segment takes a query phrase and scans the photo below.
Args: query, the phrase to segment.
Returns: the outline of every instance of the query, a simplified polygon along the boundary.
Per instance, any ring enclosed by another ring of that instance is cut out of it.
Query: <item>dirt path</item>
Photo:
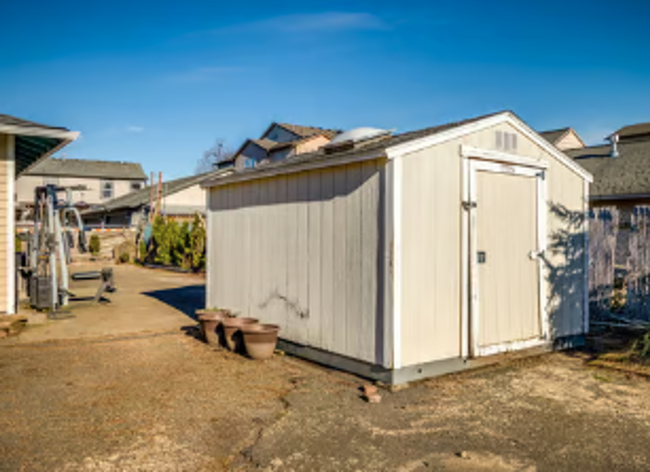
[[[104,470],[108,471],[245,470],[322,470],[326,471],[387,470],[415,471],[434,470],[648,470],[650,462],[650,390],[646,380],[585,368],[582,359],[556,354],[482,371],[430,381],[396,393],[383,392],[382,404],[368,404],[359,399],[358,379],[283,356],[261,364],[227,353],[215,352],[193,338],[180,334],[0,348],[0,470]]]

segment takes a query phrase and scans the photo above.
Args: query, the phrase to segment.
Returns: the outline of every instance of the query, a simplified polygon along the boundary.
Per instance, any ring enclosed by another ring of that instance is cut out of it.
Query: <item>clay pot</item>
[[[247,354],[253,359],[258,360],[264,360],[272,357],[278,340],[279,326],[271,324],[259,324],[255,325],[246,325],[242,327],[244,342]]]
[[[245,352],[242,336],[240,329],[245,326],[256,324],[259,320],[252,318],[228,318],[223,320],[222,324],[224,341],[227,348],[232,351],[241,353]]]
[[[217,334],[217,329],[223,320],[228,318],[231,314],[226,310],[197,310],[197,314],[201,329],[201,336],[206,342],[212,346],[217,347],[219,346],[219,338]]]

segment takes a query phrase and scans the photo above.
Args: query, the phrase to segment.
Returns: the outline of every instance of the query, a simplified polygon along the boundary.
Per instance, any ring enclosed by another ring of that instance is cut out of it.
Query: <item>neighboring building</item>
[[[650,203],[650,123],[642,123],[623,127],[608,137],[609,144],[590,146],[566,152],[576,162],[593,174],[594,181],[590,189],[589,199],[592,210],[590,214],[591,268],[590,273],[591,310],[594,317],[606,316],[612,310],[627,318],[650,320],[650,305],[647,298],[650,293]]]
[[[31,168],[19,178],[16,185],[17,201],[21,219],[29,218],[34,198],[34,189],[39,186],[53,184],[65,187],[79,187],[85,189],[72,191],[73,202],[83,207],[99,204],[141,189],[146,185],[147,178],[140,164],[128,162],[81,160],[76,159],[50,158],[40,162]]]
[[[90,227],[134,227],[148,217],[151,207],[152,189],[148,186],[142,189],[92,207],[82,213],[85,224]],[[181,220],[192,218],[196,213],[205,214],[206,202],[205,190],[199,183],[207,178],[229,173],[231,170],[225,169],[163,182],[161,189],[160,211],[162,215]],[[154,185],[153,192],[155,209],[158,186]]]
[[[608,137],[610,143],[592,146],[588,146],[578,149],[567,151],[567,154],[583,167],[593,174],[594,180],[590,190],[590,200],[593,206],[600,206],[604,205],[631,206],[639,204],[650,204],[650,123],[645,123],[623,127]]]
[[[247,169],[204,182],[208,193],[207,306],[220,306],[280,327],[283,350],[389,383],[399,383],[479,365],[495,358],[478,359],[495,353],[532,347],[564,347],[579,344],[588,328],[587,262],[584,218],[590,175],[509,111],[398,135],[365,128],[343,133],[321,150],[253,169]]]
[[[296,155],[314,151],[328,143],[339,132],[334,130],[280,123],[272,123],[259,139],[247,139],[231,158],[218,164],[220,168],[232,166],[238,169],[257,167],[260,163],[270,162],[276,162]]]
[[[582,139],[574,129],[570,127],[566,127],[561,129],[538,132],[541,136],[562,151],[581,148],[586,146]]]
[[[16,310],[16,268],[14,255],[15,249],[15,214],[13,210],[16,204],[15,196],[17,184],[16,179],[19,179],[42,161],[75,140],[80,134],[61,127],[53,127],[17,118],[7,115],[0,115],[0,179],[2,183],[0,187],[0,243],[0,313],[7,314],[13,314]]]

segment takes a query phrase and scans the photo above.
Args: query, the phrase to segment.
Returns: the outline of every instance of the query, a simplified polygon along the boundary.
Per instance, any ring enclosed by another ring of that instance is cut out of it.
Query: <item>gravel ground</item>
[[[429,381],[398,392],[381,391],[382,403],[369,405],[360,399],[360,379],[281,355],[261,364],[229,353],[215,351],[188,335],[162,334],[119,339],[74,341],[0,347],[0,470],[205,471],[233,470],[300,471],[394,470],[405,471],[446,470],[550,470],[650,470],[650,391],[646,379],[586,367],[580,355],[555,354]]]

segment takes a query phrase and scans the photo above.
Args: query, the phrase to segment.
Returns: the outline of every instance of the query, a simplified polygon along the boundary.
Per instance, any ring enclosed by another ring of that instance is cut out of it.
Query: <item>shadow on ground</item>
[[[144,292],[141,294],[156,299],[174,308],[183,313],[191,319],[196,321],[196,310],[204,308],[205,304],[205,284],[197,284],[167,289]]]

